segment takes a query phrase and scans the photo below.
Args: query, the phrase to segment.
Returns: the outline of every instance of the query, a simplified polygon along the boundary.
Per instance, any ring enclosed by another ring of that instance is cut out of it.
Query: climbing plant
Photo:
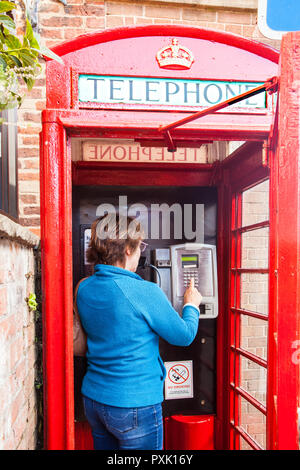
[[[14,16],[16,12],[17,6],[14,1],[0,1],[0,111],[6,109],[15,107],[20,105],[24,96],[23,88],[25,83],[27,90],[31,90],[38,75],[41,69],[40,58],[44,57],[48,57],[56,60],[62,62],[61,58],[56,55],[43,44],[38,34],[34,33],[32,27],[28,14],[25,7],[24,34],[18,35]]]

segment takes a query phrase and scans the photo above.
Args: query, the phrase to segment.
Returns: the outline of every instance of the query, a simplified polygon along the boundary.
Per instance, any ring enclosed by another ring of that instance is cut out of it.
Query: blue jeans
[[[163,433],[162,410],[161,403],[144,407],[130,408],[124,408],[111,406],[100,403],[83,396],[85,413],[88,421],[91,427],[95,450],[124,450],[128,449],[135,450],[161,450],[163,445]]]

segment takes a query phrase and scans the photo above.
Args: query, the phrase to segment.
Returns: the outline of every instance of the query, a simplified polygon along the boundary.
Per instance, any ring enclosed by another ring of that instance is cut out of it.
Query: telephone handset
[[[218,316],[218,295],[217,274],[216,247],[212,245],[196,243],[184,243],[186,244],[175,245],[170,247],[171,257],[171,294],[173,307],[180,313],[182,309],[184,293],[189,284],[191,278],[193,278],[195,287],[199,290],[202,296],[202,301],[199,307],[200,311],[200,318],[214,318]]]

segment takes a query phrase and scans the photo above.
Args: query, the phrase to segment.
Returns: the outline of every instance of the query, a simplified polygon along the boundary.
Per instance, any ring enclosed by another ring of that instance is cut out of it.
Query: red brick
[[[47,12],[56,13],[63,13],[63,5],[54,3],[55,2],[48,3],[44,1],[45,2],[41,2],[39,6],[39,13],[49,13]]]
[[[46,101],[44,100],[42,101],[37,101],[35,102],[35,106],[36,110],[41,111],[44,109],[46,109]]]
[[[145,9],[145,16],[148,17],[157,18],[155,19],[161,18],[180,19],[181,12],[178,8],[174,7],[160,6],[146,6]]]
[[[56,27],[78,27],[82,26],[84,20],[80,17],[75,17],[77,18],[71,17],[66,17],[52,16],[54,17],[47,18],[43,18],[41,22],[42,27],[43,26]]]
[[[121,3],[107,2],[107,12],[106,10],[107,15],[116,15],[121,16],[119,15],[128,16],[143,16],[143,5],[137,5],[133,3]]]
[[[32,135],[37,135],[40,131],[41,129],[38,127],[29,126],[24,128],[25,127],[19,126],[18,127],[18,132],[19,134]]]
[[[46,28],[42,28],[41,31],[41,36],[44,38],[58,39],[62,39],[63,37],[63,30],[59,29],[54,29],[56,28],[50,29]]]
[[[242,25],[232,24],[230,25],[225,25],[225,31],[228,32],[235,34],[241,35],[242,33]]]
[[[41,122],[41,118],[40,114],[29,112],[25,112],[24,114],[20,114],[20,118],[21,118],[25,121],[31,121],[36,123],[40,123]]]
[[[27,218],[19,218],[20,224],[27,227],[35,227],[40,225],[40,219],[38,218],[33,218],[29,217]]]
[[[96,5],[91,4],[87,5],[77,6],[67,5],[65,8],[65,13],[69,15],[82,16],[103,16],[104,14],[104,6],[102,5]]]
[[[32,206],[30,207],[24,207],[24,215],[38,215],[40,214],[40,210],[39,206],[32,207]]]
[[[217,14],[217,18],[218,22],[224,23],[245,24],[251,24],[252,18],[250,13],[246,12],[227,11],[223,10],[225,11],[218,11]]]
[[[23,168],[26,169],[39,169],[39,159],[37,158],[33,159],[24,159],[23,162]]]
[[[22,357],[23,349],[23,335],[18,332],[17,331],[17,335],[14,336],[12,341],[9,346],[10,352],[10,364],[12,369],[15,369],[16,366]]]
[[[18,149],[18,154],[19,158],[33,157],[37,157],[39,152],[38,149],[39,148],[24,148],[24,147]]]
[[[73,39],[78,36],[84,33],[84,30],[80,29],[81,28],[76,29],[72,28],[73,29],[64,29],[64,39],[69,40],[69,39]]]
[[[37,78],[35,81],[35,82],[34,86],[37,87],[37,86],[44,87],[46,84],[46,79],[44,78]]]
[[[23,137],[22,140],[22,144],[25,145],[39,145],[39,137]]]
[[[27,203],[29,204],[34,203],[32,204],[37,203],[37,196],[33,195],[26,194],[24,195],[20,195],[20,199],[23,203]]]
[[[42,96],[42,89],[37,87],[34,87],[31,91],[27,92],[26,96],[27,98],[31,98],[35,99],[36,98],[41,98]]]
[[[124,25],[124,20],[123,16],[108,16],[106,20],[106,25],[108,28],[112,28],[122,26]]]
[[[6,269],[1,269],[0,272],[0,284],[5,284],[7,280],[7,273]]]
[[[21,408],[24,403],[24,395],[22,390],[21,390],[16,397],[13,402],[11,406],[11,423],[14,424],[19,414],[19,412]]]
[[[196,8],[187,8],[183,10],[182,18],[185,20],[199,21],[206,21],[215,22],[216,20],[216,12],[211,10],[202,9]]]
[[[1,288],[0,286],[0,315],[6,314],[8,309],[7,292],[7,288],[6,286],[2,286]]]
[[[86,21],[86,26],[89,28],[93,28],[97,29],[104,28],[105,24],[105,20],[103,16],[103,18],[99,18],[99,17],[97,18],[87,18]]]
[[[34,173],[29,173],[31,172],[25,173],[21,173],[23,172],[19,171],[18,178],[20,181],[37,180],[39,179],[39,174],[38,172]]]

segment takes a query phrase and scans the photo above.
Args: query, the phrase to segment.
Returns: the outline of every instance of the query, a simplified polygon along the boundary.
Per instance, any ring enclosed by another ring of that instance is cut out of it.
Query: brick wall
[[[84,33],[109,28],[131,25],[141,25],[163,23],[191,25],[234,33],[269,44],[279,48],[279,42],[270,40],[261,35],[257,26],[257,12],[254,7],[255,2],[248,0],[238,2],[202,1],[200,6],[195,6],[190,0],[174,1],[134,1],[68,0],[66,7],[57,0],[43,0],[39,5],[39,12],[38,16],[40,33],[47,46],[50,47]],[[41,110],[45,108],[45,77],[44,68],[32,91],[28,94],[19,112],[18,140],[19,150],[19,174],[20,210],[20,222],[39,235],[39,139]],[[209,3],[209,7],[202,6]],[[236,9],[232,7],[237,4]],[[245,10],[240,8],[245,6]]]
[[[35,389],[35,371],[36,357],[35,324],[34,313],[29,311],[25,298],[35,291],[35,263],[32,245],[38,242],[38,238],[27,232],[25,238],[15,224],[1,214],[0,219],[0,256],[1,260],[0,275],[0,450],[31,450],[36,448],[36,441],[37,407]],[[10,232],[18,230],[18,238]]]

